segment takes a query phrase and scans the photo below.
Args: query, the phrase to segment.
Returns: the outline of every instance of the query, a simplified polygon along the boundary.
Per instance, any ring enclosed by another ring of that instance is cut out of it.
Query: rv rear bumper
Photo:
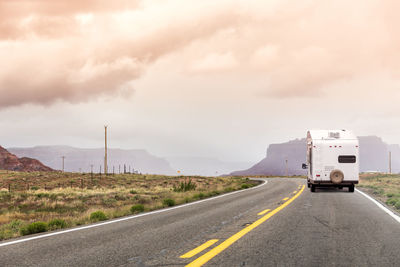
[[[338,184],[335,184],[330,181],[323,181],[309,180],[310,183],[315,185],[322,186],[346,186],[354,184],[358,184],[360,182],[357,180],[349,181],[347,180],[342,182]]]

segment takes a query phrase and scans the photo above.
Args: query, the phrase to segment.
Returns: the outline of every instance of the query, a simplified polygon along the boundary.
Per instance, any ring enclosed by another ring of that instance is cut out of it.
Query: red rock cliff
[[[13,154],[12,154],[2,147],[0,145],[0,169],[15,171],[52,171],[54,170],[46,166],[39,161],[35,159],[25,157],[21,158],[19,158]]]

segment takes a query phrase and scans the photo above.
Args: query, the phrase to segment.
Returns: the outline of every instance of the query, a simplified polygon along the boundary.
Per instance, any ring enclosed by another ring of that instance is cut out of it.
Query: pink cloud
[[[395,1],[298,1],[294,3],[290,1],[184,1],[169,0],[163,1],[43,1],[14,0],[0,2],[0,77],[0,107],[14,106],[26,103],[47,104],[57,100],[74,102],[85,101],[104,94],[114,94],[123,88],[132,87],[132,82],[140,77],[150,64],[172,53],[178,55],[184,51],[189,63],[182,66],[189,68],[189,72],[217,73],[222,69],[234,72],[256,72],[264,76],[267,82],[263,94],[269,96],[282,98],[293,97],[307,97],[319,95],[330,85],[360,76],[384,72],[399,78],[400,56],[398,49],[400,42],[399,19],[394,10],[398,10],[399,4]]]

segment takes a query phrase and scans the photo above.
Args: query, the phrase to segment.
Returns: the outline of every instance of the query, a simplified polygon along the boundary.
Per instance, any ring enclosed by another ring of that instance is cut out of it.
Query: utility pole
[[[93,164],[90,165],[91,169],[91,176],[93,179]]]
[[[389,174],[392,174],[392,167],[391,164],[392,166],[391,161],[391,151],[389,151]]]
[[[62,172],[64,172],[64,164],[65,156],[60,157],[62,158]]]
[[[285,171],[287,177],[288,175],[288,159],[285,159]]]
[[[107,126],[104,126],[105,130],[105,149],[104,164],[104,173],[106,176],[108,172],[107,167],[108,167],[107,164]]]
[[[119,167],[121,167],[120,163],[118,168],[119,170],[119,174],[121,174],[121,168]]]

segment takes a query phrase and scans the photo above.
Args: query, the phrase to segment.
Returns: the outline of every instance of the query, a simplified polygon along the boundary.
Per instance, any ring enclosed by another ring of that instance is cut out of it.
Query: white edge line
[[[242,192],[249,190],[258,188],[267,184],[268,180],[263,180],[263,183],[257,186],[248,189],[240,190],[213,197],[188,203],[174,207],[167,208],[153,211],[141,214],[129,216],[100,223],[74,228],[57,232],[49,233],[32,237],[11,241],[3,243],[0,243],[0,247],[6,246],[10,245],[29,241],[62,234],[87,229],[101,226],[118,222],[129,220],[136,218],[145,216],[164,212],[193,205],[208,201],[227,196]]]
[[[357,189],[355,190],[376,204],[377,206],[388,214],[398,222],[400,223],[400,217],[394,213],[394,212],[387,208],[376,200],[367,194]]]

